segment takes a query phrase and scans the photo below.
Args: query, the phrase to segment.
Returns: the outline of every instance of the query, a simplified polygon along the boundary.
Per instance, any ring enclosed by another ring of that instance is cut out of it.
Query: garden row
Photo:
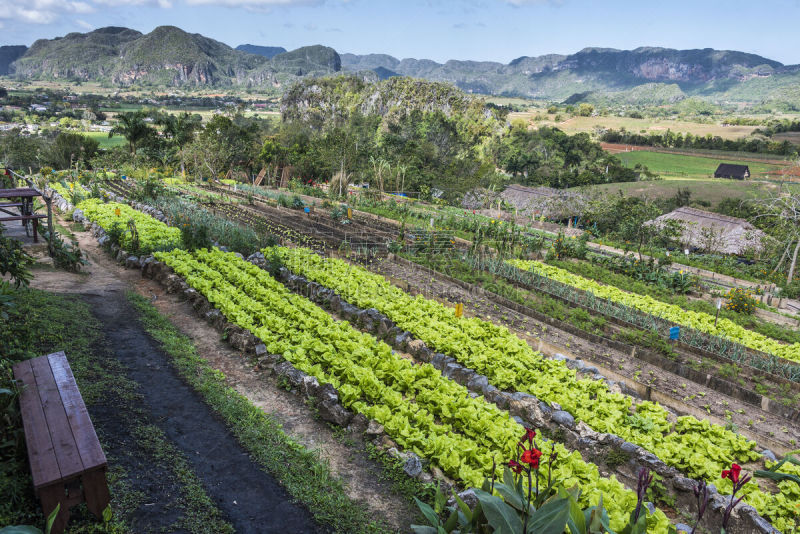
[[[352,327],[348,322],[336,321],[326,312],[308,300],[291,292],[262,269],[229,253],[202,250],[191,253],[176,250],[168,253],[157,253],[156,258],[168,265],[233,323],[250,332],[263,342],[268,353],[280,355],[298,369],[335,389],[345,407],[381,424],[391,439],[440,468],[448,475],[470,486],[480,486],[484,478],[491,475],[496,462],[514,457],[518,440],[525,430],[506,413],[481,397],[473,398],[465,387],[443,376],[440,371],[428,364],[417,365],[395,353],[383,342]],[[622,528],[636,504],[636,496],[614,478],[601,477],[596,467],[583,461],[579,453],[569,451],[561,444],[553,444],[560,457],[552,475],[570,485],[578,483],[583,490],[584,505],[598,503],[601,493],[612,518],[612,528]],[[652,532],[665,532],[668,522],[662,512],[657,511],[651,519]]]
[[[474,456],[463,461],[459,460],[455,465],[451,463],[449,465],[446,460],[442,460],[443,462],[442,467],[450,474],[457,478],[467,481],[476,485],[475,482],[481,476],[476,474],[481,472],[485,474],[485,470],[487,462],[487,457]],[[338,386],[344,386],[344,394],[342,394],[342,387],[338,387],[343,398],[350,407],[356,406],[356,411],[359,411],[359,408],[367,411],[360,411],[360,413],[364,413],[371,416],[374,419],[381,421],[380,417],[388,417],[387,413],[380,412],[380,410],[374,406],[365,405],[367,406],[354,405],[351,403],[358,402],[354,396],[356,394],[348,390],[347,383],[339,383]],[[225,296],[221,296],[219,305],[222,306],[222,301],[230,302],[229,306],[236,306],[223,311],[230,319],[237,323],[242,321],[243,314],[242,309],[245,308],[249,310],[251,302],[240,303],[230,298],[230,295]],[[336,375],[325,375],[326,371],[324,369],[329,365],[333,365],[334,361],[323,360],[312,362],[306,361],[305,364],[313,366],[309,369],[313,375],[323,379],[330,378],[336,380]],[[405,442],[402,435],[399,439],[393,435],[394,438],[403,445],[412,450],[419,451],[426,456],[430,456],[431,450],[429,449],[424,450],[420,449],[422,442],[414,442],[412,436],[405,436]],[[656,419],[658,422],[658,417],[654,417],[650,411],[649,405],[644,403],[637,409],[638,413],[637,415],[646,419]],[[240,272],[240,277],[237,279],[239,283],[245,285],[234,286],[234,290],[245,290],[246,288],[248,295],[256,286],[252,286],[250,280],[243,281],[243,276]],[[480,429],[472,429],[472,436],[469,433],[469,429],[463,432],[469,437],[477,436],[483,436],[486,432],[486,428],[482,428]],[[391,414],[399,413],[402,414],[406,417],[405,421],[416,421],[416,419],[409,419],[411,412],[402,412],[404,411],[397,412],[397,406],[391,406]],[[399,427],[406,428],[405,423],[393,423],[389,422],[386,430],[391,429],[394,433]],[[461,451],[462,450],[470,451],[476,449],[468,446],[464,449],[462,448],[465,444],[461,443],[457,443],[453,446],[457,447],[451,450]],[[708,441],[713,441],[713,439],[720,438],[726,439],[724,435],[718,435],[714,433],[714,429],[712,427],[711,439]],[[422,435],[427,435],[436,436],[437,434],[435,430],[425,429]],[[255,327],[262,328],[264,326],[260,323],[250,323],[249,326],[251,329]],[[441,384],[439,384],[428,391],[430,392],[442,390]],[[211,275],[212,281],[212,289],[216,283],[219,282],[219,278],[214,278],[214,275]],[[285,310],[281,311],[279,310],[274,313],[281,317],[285,316]],[[472,414],[468,416],[470,420],[477,419],[476,414],[473,409]],[[419,398],[418,391],[414,391],[416,400],[415,405],[419,403]],[[299,346],[296,339],[294,342],[289,344],[289,346],[298,346],[303,347],[302,343]],[[489,337],[493,337],[498,332],[489,332]],[[305,362],[301,359],[296,361],[302,366]],[[356,361],[363,364],[363,357],[356,360]],[[265,316],[261,315],[259,317],[259,321],[263,320]],[[497,445],[497,442],[493,444],[489,444],[489,448]],[[305,309],[302,314],[308,314],[309,310]],[[488,425],[492,428],[495,428],[495,423]],[[415,383],[420,379],[416,378],[411,381]],[[664,416],[663,423],[666,423],[666,416]],[[278,342],[280,339],[274,339],[273,342]],[[329,317],[328,315],[323,313],[323,317]],[[222,270],[222,264],[217,266]],[[280,348],[280,346],[274,346],[271,348]],[[452,459],[454,455],[447,455]],[[481,420],[486,420],[486,417],[482,417]],[[738,443],[741,448],[744,444]],[[706,428],[702,430],[708,431],[710,429]],[[448,429],[443,431],[446,435]],[[174,254],[182,254],[176,251]],[[311,326],[307,326],[316,332]],[[411,387],[407,383],[405,387]],[[744,448],[738,452],[744,452]],[[442,459],[434,457],[434,459],[440,460]],[[367,397],[374,399],[378,397],[371,397]],[[374,412],[368,410],[379,410]],[[272,298],[277,298],[274,294]],[[445,387],[443,391],[448,391]],[[726,462],[730,458],[725,458]],[[265,333],[262,329],[261,334]],[[591,398],[592,393],[589,389]],[[256,312],[257,315],[262,312]],[[307,341],[312,338],[306,338]],[[418,415],[418,412],[412,412]],[[720,473],[717,470],[715,474]],[[194,265],[195,269],[198,265]],[[301,331],[298,335],[302,335]],[[352,346],[348,349],[348,350],[352,349]],[[547,398],[546,394],[543,398]],[[576,406],[572,406],[573,410]],[[428,412],[432,414],[436,412]],[[436,416],[440,418],[440,414]],[[501,424],[498,428],[502,428]],[[735,440],[731,442],[735,444]],[[480,471],[482,467],[484,471]],[[453,469],[457,469],[454,473]],[[497,328],[493,325],[488,325]],[[752,497],[748,496],[749,500]],[[367,339],[373,339],[368,337],[367,337]],[[690,429],[688,427],[684,430]],[[247,274],[253,274],[254,272]],[[264,280],[260,280],[262,283]],[[435,344],[431,345],[435,347]],[[407,394],[407,391],[403,392]],[[291,360],[291,358],[286,358]],[[501,446],[500,450],[502,450]],[[513,388],[516,389],[520,388]]]
[[[732,340],[749,348],[770,354],[786,360],[800,362],[800,343],[786,344],[745,328],[726,318],[716,320],[714,316],[705,313],[682,309],[678,306],[660,301],[649,296],[632,293],[573,274],[563,269],[537,261],[523,260],[507,260],[511,265],[525,271],[530,271],[584,291],[590,292],[598,297],[623,304],[641,311],[702,332]]]
[[[560,361],[546,359],[503,327],[474,318],[456,318],[452,309],[420,296],[412,297],[380,276],[339,260],[325,259],[302,248],[265,250],[267,256],[275,254],[291,270],[335,291],[344,298],[358,306],[376,309],[385,314],[401,328],[406,329],[434,349],[487,376],[497,388],[529,393],[549,403],[555,403],[596,431],[613,433],[654,453],[668,463],[694,477],[715,480],[720,470],[733,461],[744,463],[759,457],[754,451],[755,444],[719,426],[687,416],[678,418],[674,425],[669,422],[667,411],[657,404],[641,401],[631,413],[632,398],[611,392],[604,382],[599,380],[577,379],[575,372]],[[774,521],[792,517],[794,510],[790,500],[781,495],[774,497],[761,491],[753,482],[745,488],[748,502]],[[721,484],[721,490],[730,492],[729,484]]]

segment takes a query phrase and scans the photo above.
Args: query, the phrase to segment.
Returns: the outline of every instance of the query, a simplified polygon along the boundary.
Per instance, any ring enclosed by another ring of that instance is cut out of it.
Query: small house
[[[767,235],[747,221],[742,219],[688,207],[681,207],[644,224],[648,225],[654,224],[661,226],[671,219],[680,222],[682,226],[682,235],[679,240],[683,248],[700,250],[710,253],[741,255],[750,250],[758,252],[763,250]]]
[[[742,180],[750,178],[749,166],[745,165],[728,164],[722,163],[718,167],[714,175],[715,178],[725,178]]]

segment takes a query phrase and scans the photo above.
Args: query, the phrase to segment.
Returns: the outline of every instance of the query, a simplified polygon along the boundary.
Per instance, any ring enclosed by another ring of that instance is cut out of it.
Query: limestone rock
[[[575,424],[574,416],[563,410],[555,410],[552,415],[552,419],[557,423],[568,428],[574,428]]]

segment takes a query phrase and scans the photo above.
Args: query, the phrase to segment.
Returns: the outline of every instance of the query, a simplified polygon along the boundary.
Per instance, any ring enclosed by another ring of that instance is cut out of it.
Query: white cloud
[[[95,12],[95,7],[86,2],[80,1],[46,0],[31,0],[24,2],[9,0],[0,0],[0,20],[10,20],[32,24],[48,24],[56,21],[60,15],[71,13],[86,14]]]
[[[248,7],[259,8],[282,7],[304,6],[311,5],[319,5],[323,4],[325,0],[185,0],[188,5],[216,5],[230,7]]]
[[[505,3],[517,7],[528,5],[546,5],[559,6],[563,4],[565,0],[501,0]]]
[[[99,8],[110,6],[118,7],[128,5],[134,5],[138,6],[151,5],[163,8],[168,8],[172,6],[172,0],[41,0],[0,0],[0,25],[5,21],[12,21],[31,24],[49,24],[57,21],[60,17],[70,14],[88,14],[96,12]]]
[[[82,28],[87,30],[91,30],[94,29],[94,25],[91,24],[84,20],[80,19],[75,19],[75,23]]]

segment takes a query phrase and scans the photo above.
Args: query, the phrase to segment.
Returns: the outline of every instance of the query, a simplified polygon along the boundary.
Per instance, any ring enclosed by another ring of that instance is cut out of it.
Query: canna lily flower
[[[741,470],[741,466],[733,462],[730,470],[722,470],[722,478],[727,478],[731,480],[734,484],[738,483],[740,475]]]
[[[537,469],[539,466],[539,460],[542,454],[538,449],[529,449],[524,451],[520,459],[521,462],[530,465],[533,469]]]
[[[523,469],[523,467],[521,464],[514,460],[510,460],[508,464],[509,468],[517,474],[521,473]]]
[[[520,442],[523,442],[527,440],[527,441],[532,442],[536,435],[536,434],[535,430],[525,427],[525,434],[520,438]]]

